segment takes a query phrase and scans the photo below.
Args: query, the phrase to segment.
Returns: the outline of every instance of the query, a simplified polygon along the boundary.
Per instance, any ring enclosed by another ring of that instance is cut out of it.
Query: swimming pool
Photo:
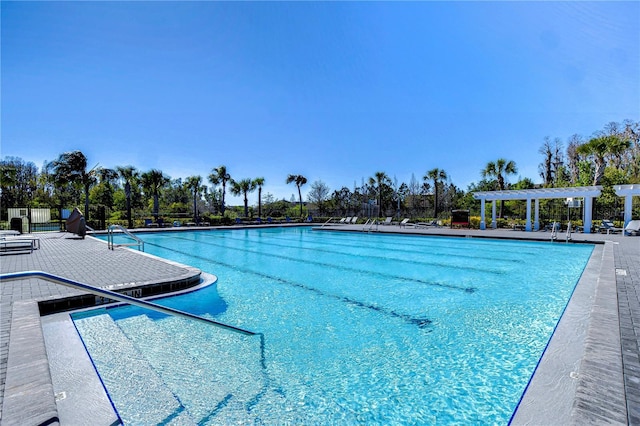
[[[593,246],[491,240],[328,232],[299,228],[196,231],[144,234],[146,252],[196,267],[219,277],[215,285],[181,296],[162,299],[162,303],[262,334],[251,338],[209,326],[126,307],[73,315],[75,323],[114,404],[125,424],[181,423],[350,424],[508,423],[592,252]]]

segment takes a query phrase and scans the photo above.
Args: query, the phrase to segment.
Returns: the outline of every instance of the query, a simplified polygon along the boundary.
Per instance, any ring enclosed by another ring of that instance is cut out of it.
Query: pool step
[[[110,395],[124,424],[155,424],[192,425],[197,424],[189,415],[184,406],[167,387],[162,379],[109,315],[103,314],[74,320],[75,324]],[[130,410],[122,409],[129,406]]]
[[[223,383],[225,391],[229,397],[225,400],[211,404],[211,410],[207,418],[201,418],[201,424],[220,423],[221,419],[227,424],[237,422],[244,423],[253,421],[250,411],[266,392],[265,372],[262,366],[262,354],[260,336],[247,336],[231,332],[207,325],[172,317],[168,317],[157,322],[167,335],[171,336],[172,343],[188,352],[191,357],[198,360],[201,368],[205,370],[216,383]]]
[[[238,394],[238,390],[233,381],[220,372],[221,367],[219,357],[214,354],[208,353],[193,355],[185,350],[184,342],[176,340],[172,330],[164,330],[163,321],[154,321],[145,315],[140,315],[133,317],[117,320],[116,323],[125,334],[145,357],[151,366],[171,391],[186,408],[190,415],[200,424],[206,423],[206,419],[211,419]],[[182,330],[191,321],[179,320],[179,326]],[[192,335],[188,340],[192,345],[195,340]]]

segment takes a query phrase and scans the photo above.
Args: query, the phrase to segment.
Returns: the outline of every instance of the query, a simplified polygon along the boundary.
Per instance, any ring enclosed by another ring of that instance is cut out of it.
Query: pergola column
[[[481,215],[480,228],[481,230],[485,230],[486,229],[485,218],[485,200],[483,197],[481,200]]]
[[[589,196],[584,196],[584,220],[583,225],[584,233],[591,233],[592,221],[592,203],[593,197]]]
[[[534,218],[534,222],[533,227],[534,231],[538,231],[539,229],[539,199],[537,198],[535,199]]]
[[[626,227],[628,223],[632,220],[632,205],[633,195],[629,194],[625,196],[624,209],[624,226],[622,227]]]
[[[497,202],[498,201],[494,200],[492,202],[492,221],[491,226],[493,229],[497,229],[496,210],[496,206]]]
[[[618,185],[614,186],[617,195],[625,198],[624,207],[624,228],[632,219],[632,204],[633,196],[640,196],[640,185],[636,184],[630,184],[628,185]]]
[[[530,232],[532,230],[531,227],[531,198],[527,198],[526,201],[526,217],[525,230]]]

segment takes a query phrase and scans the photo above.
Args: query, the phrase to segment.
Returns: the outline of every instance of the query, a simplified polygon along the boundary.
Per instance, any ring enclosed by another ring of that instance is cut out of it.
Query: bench
[[[24,239],[0,239],[0,254],[7,254],[14,253],[12,254],[27,253],[32,253],[34,250],[39,248],[39,239],[34,238],[32,239],[22,238]]]

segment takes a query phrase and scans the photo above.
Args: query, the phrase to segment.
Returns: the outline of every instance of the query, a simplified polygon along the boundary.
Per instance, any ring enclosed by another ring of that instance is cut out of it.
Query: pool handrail
[[[166,314],[206,323],[212,325],[231,331],[250,336],[261,334],[219,322],[183,311],[167,307],[108,290],[100,288],[42,271],[25,271],[23,272],[0,274],[0,281],[6,281],[33,278],[38,278],[69,287],[85,291],[92,294],[125,303],[148,309],[154,311]]]
[[[113,251],[115,246],[131,246],[138,245],[138,250],[144,252],[144,241],[132,233],[122,226],[117,224],[113,224],[108,227],[107,232],[108,248]],[[133,243],[114,244],[114,228],[122,232],[130,238],[136,242]]]

